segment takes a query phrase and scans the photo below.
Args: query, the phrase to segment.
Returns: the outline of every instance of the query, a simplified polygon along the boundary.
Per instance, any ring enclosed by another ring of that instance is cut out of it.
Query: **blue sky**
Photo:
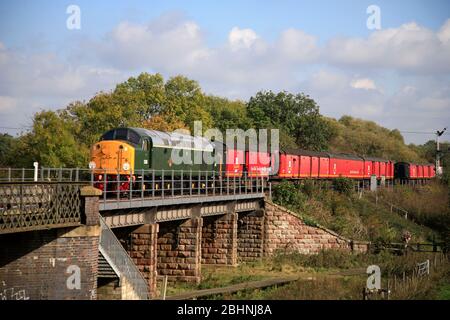
[[[235,26],[251,28],[268,39],[273,39],[283,29],[294,27],[316,35],[323,41],[337,35],[356,36],[365,36],[371,32],[365,26],[366,16],[366,9],[370,4],[375,4],[382,8],[382,28],[396,27],[404,23],[413,21],[430,28],[436,30],[449,18],[450,2],[446,0],[415,0],[379,1],[367,0],[355,1],[345,0],[333,1],[327,0],[305,1],[294,0],[286,1],[245,1],[201,1],[197,0],[185,1],[181,0],[151,1],[147,0],[115,1],[102,0],[92,1],[19,0],[13,1],[1,1],[0,2],[0,38],[8,45],[20,46],[36,36],[42,36],[52,43],[63,43],[72,34],[64,27],[67,16],[65,12],[68,5],[73,4],[80,6],[82,13],[82,29],[79,33],[99,38],[120,22],[126,20],[141,23],[145,23],[167,12],[179,12],[196,21],[207,30],[209,44],[216,44],[227,37],[228,31]]]
[[[376,121],[388,127],[409,131],[433,131],[450,123],[450,1],[423,1],[415,0],[376,1],[173,1],[6,1],[0,0],[0,127],[22,128],[30,124],[33,113],[43,109],[60,109],[72,101],[87,99],[100,90],[111,90],[115,84],[141,72],[161,72],[166,78],[180,73],[199,81],[206,92],[246,100],[260,89],[303,91],[318,101],[323,114],[337,118],[345,114]],[[81,8],[81,30],[67,30],[66,25],[66,9],[72,3]],[[368,30],[366,8],[374,3],[381,9],[381,30]],[[407,141],[424,142],[431,136],[405,135]],[[12,134],[21,130],[7,129]]]

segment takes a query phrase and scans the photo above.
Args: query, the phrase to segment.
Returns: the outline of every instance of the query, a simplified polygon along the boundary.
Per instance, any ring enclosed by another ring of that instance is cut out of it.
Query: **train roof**
[[[390,160],[377,157],[366,156],[362,156],[360,157],[367,161],[371,161],[384,162],[388,162],[392,160]]]
[[[121,128],[116,128],[109,131],[102,136],[103,139],[108,133],[113,132],[117,130],[125,129],[135,133],[141,137],[148,137],[151,139],[153,146],[158,147],[174,148],[193,149],[212,152],[214,149],[214,145],[208,140],[202,137],[189,135],[176,132],[171,132],[171,133],[154,130],[151,130],[143,128],[127,127]],[[132,141],[136,144],[140,142]],[[130,133],[128,133],[128,137],[130,137]]]
[[[172,147],[191,149],[200,149],[203,151],[207,151],[212,152],[215,146],[207,139],[203,137],[197,136],[193,136],[186,134],[175,132],[171,132],[171,133],[154,130],[151,130],[143,128],[130,128],[137,132],[143,136],[147,136],[151,138],[154,146],[159,147]]]
[[[330,158],[344,159],[357,160],[363,160],[363,158],[359,156],[351,154],[339,153],[329,153],[327,154],[331,157]]]
[[[285,154],[309,156],[320,157],[328,157],[328,153],[324,152],[314,151],[300,149],[284,148],[280,150],[280,152]]]
[[[435,164],[431,163],[416,163],[401,161],[394,163],[397,165],[407,164],[405,165],[414,165],[418,166],[416,165],[427,166],[435,166]]]

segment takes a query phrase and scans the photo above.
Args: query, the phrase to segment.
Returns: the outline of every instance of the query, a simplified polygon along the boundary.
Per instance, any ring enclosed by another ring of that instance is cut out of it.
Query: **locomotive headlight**
[[[130,168],[130,164],[127,162],[126,161],[123,165],[123,170],[128,171]]]
[[[94,161],[89,162],[89,165],[88,165],[91,170],[96,168],[96,165]]]

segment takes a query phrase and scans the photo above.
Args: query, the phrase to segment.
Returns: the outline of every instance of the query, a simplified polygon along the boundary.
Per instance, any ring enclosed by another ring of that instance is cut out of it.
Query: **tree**
[[[213,122],[210,114],[206,110],[206,101],[205,96],[202,92],[199,84],[195,81],[182,76],[175,76],[168,80],[165,85],[166,98],[163,110],[163,113],[169,117],[175,117],[187,125],[189,129],[193,132],[194,126],[194,121],[202,121],[203,129],[211,128]]]
[[[13,162],[14,157],[13,153],[15,140],[11,135],[7,134],[0,134],[0,166],[10,166]]]
[[[206,96],[206,105],[208,113],[210,114],[213,121],[213,126],[221,131],[225,135],[227,129],[241,129],[246,130],[251,127],[252,122],[247,115],[246,104],[240,100],[233,101],[227,100],[229,99],[213,96]]]
[[[293,137],[296,144],[301,148],[315,150],[323,150],[327,148],[332,132],[326,121],[319,113],[319,107],[312,98],[302,93],[294,95],[286,92],[273,93],[272,91],[258,92],[255,97],[251,97],[247,105],[247,113],[249,118],[252,119],[254,125],[257,129],[264,128],[278,128],[282,132],[280,136],[289,136]],[[281,145],[291,143],[283,140],[279,142]]]
[[[36,114],[34,118],[32,132],[24,138],[26,150],[30,155],[29,160],[38,161],[42,166],[51,167],[83,167],[87,164],[88,149],[77,141],[71,129],[71,125],[65,121],[56,113],[52,111],[43,111]],[[32,162],[27,165],[32,165]]]

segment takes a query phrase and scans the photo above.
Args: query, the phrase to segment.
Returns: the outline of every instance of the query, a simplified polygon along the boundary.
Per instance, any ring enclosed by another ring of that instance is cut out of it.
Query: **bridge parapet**
[[[77,226],[81,224],[81,207],[80,185],[70,184],[40,184],[4,184],[0,185],[0,234],[64,227]]]

